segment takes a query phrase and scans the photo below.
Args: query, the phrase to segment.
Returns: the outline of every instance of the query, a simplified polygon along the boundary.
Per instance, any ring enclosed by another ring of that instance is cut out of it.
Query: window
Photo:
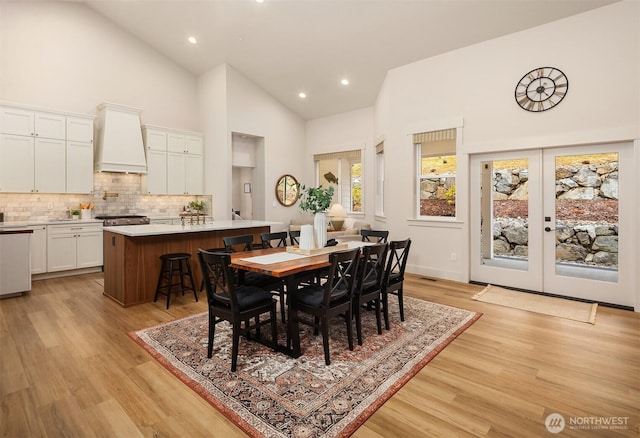
[[[413,141],[416,146],[417,152],[418,170],[417,209],[418,217],[456,217],[456,174],[457,170],[456,147],[456,129],[447,129],[445,130],[433,131],[414,134]]]
[[[378,215],[384,215],[384,142],[380,142],[376,147],[376,170],[375,203],[375,213]]]
[[[314,160],[316,164],[316,172],[318,184],[327,187],[331,185],[335,186],[334,203],[339,203],[344,207],[347,212],[362,212],[363,201],[362,180],[362,173],[361,150],[353,150],[349,151],[314,155]]]

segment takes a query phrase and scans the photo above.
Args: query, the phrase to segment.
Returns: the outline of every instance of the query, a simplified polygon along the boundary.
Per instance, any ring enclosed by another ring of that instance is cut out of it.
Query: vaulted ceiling
[[[251,0],[179,0],[81,1],[195,75],[199,75],[223,63],[229,64],[304,119],[313,119],[373,105],[387,70],[459,48],[530,28],[613,3],[618,0],[301,0],[265,0],[261,3]],[[197,38],[197,45],[187,42],[189,35]],[[349,85],[341,85],[341,79],[349,79]],[[298,96],[299,92],[307,93],[304,100]]]

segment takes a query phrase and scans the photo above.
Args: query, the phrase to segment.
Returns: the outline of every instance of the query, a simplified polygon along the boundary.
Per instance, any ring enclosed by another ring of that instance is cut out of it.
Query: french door
[[[634,307],[635,263],[633,245],[636,239],[635,214],[632,191],[634,186],[633,151],[631,143],[556,148],[474,155],[470,158],[471,215],[471,255],[470,266],[471,280],[521,289]]]

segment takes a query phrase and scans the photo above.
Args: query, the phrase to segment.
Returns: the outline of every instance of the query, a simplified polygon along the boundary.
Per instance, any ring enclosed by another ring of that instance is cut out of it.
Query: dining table
[[[230,267],[236,269],[255,272],[270,275],[284,280],[286,285],[287,303],[287,346],[278,346],[279,350],[296,359],[301,356],[299,325],[296,310],[296,293],[301,282],[309,279],[309,275],[316,271],[330,266],[329,257],[330,249],[321,254],[311,255],[301,254],[287,251],[287,247],[278,247],[231,253],[231,260]],[[367,244],[363,242],[355,242],[348,242],[348,245],[335,248],[336,251],[360,247]]]

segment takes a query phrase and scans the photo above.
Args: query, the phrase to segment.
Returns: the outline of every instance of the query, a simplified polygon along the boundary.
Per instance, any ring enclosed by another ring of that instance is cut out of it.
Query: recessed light
[[[350,84],[349,80],[345,78],[341,80],[341,84],[345,86]]]
[[[257,3],[262,3],[265,1],[263,0],[256,0]]]
[[[298,95],[299,97],[303,99],[307,97],[306,94],[307,93],[301,92]]]
[[[191,37],[187,37],[189,38],[187,39],[189,43],[193,44],[197,44],[197,39],[193,36],[189,36]]]

